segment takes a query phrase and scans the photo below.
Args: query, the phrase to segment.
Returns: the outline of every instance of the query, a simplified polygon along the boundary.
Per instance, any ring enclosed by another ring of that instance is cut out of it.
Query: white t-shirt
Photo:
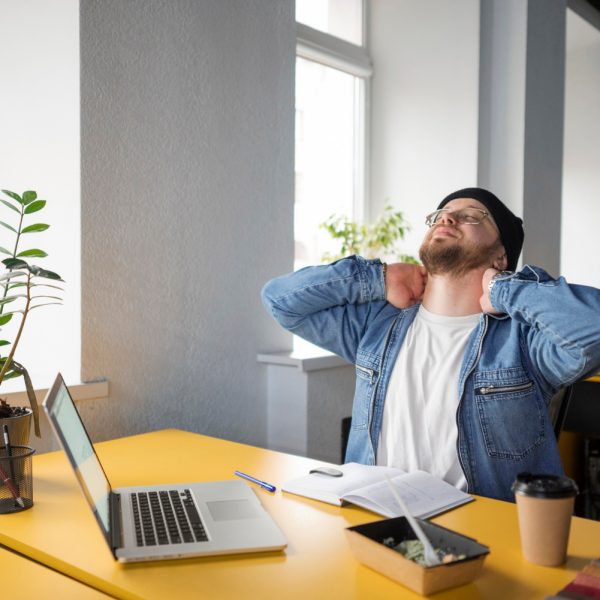
[[[385,400],[382,426],[377,454],[377,464],[397,467],[407,471],[424,470],[463,490],[467,490],[467,483],[459,462],[457,451],[457,432],[456,413],[458,405],[458,384],[459,374],[469,337],[479,321],[480,314],[455,317],[433,314],[421,306],[408,331],[392,372]]]

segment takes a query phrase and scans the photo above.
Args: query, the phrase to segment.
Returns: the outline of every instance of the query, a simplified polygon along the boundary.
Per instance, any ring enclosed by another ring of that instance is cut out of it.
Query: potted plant
[[[322,262],[331,262],[352,254],[357,254],[367,258],[388,258],[419,265],[419,261],[410,255],[402,254],[397,247],[397,243],[404,238],[405,233],[410,227],[401,211],[395,211],[390,205],[386,205],[379,217],[374,223],[368,224],[352,221],[345,216],[334,214],[319,226],[326,230],[333,239],[340,242],[339,252],[334,254],[330,253],[324,254],[322,258]]]
[[[6,197],[0,199],[7,211],[0,223],[2,229],[10,232],[9,244],[5,247],[0,247],[0,253],[7,256],[2,262],[6,270],[0,274],[0,329],[12,321],[15,329],[12,340],[0,339],[0,386],[4,380],[22,376],[31,408],[10,406],[5,399],[0,399],[0,435],[5,423],[8,427],[11,443],[18,445],[27,445],[32,418],[36,436],[40,438],[39,418],[36,398],[32,383],[26,368],[14,359],[28,316],[32,310],[51,304],[62,304],[62,300],[53,290],[63,291],[56,283],[63,281],[58,274],[29,263],[30,258],[45,258],[48,254],[39,248],[27,246],[25,250],[20,250],[22,240],[29,240],[32,235],[45,231],[49,228],[49,224],[38,222],[30,223],[30,216],[42,210],[46,206],[46,201],[38,198],[36,191],[26,191],[21,195],[8,190],[1,190]]]

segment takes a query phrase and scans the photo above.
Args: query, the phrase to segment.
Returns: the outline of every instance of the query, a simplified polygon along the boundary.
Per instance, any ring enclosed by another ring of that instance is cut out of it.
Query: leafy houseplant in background
[[[0,276],[0,328],[13,321],[16,330],[12,340],[0,339],[0,386],[3,380],[23,376],[31,408],[15,407],[0,398],[0,433],[4,424],[8,425],[11,444],[26,445],[29,439],[30,424],[33,416],[35,434],[40,438],[38,408],[32,383],[26,368],[14,359],[28,317],[32,310],[51,304],[63,304],[61,299],[53,290],[63,291],[55,282],[63,282],[58,274],[26,262],[32,258],[43,258],[48,255],[43,250],[27,245],[27,249],[20,250],[21,242],[30,239],[32,235],[45,231],[49,228],[48,224],[37,222],[29,224],[30,216],[42,210],[46,204],[45,200],[39,199],[35,191],[26,191],[21,195],[8,190],[2,190],[5,197],[0,199],[4,207],[5,216],[0,221],[1,229],[8,232],[9,238],[8,248],[0,246],[0,253],[7,256],[2,262],[6,270]]]
[[[370,259],[379,258],[419,264],[418,260],[413,256],[400,253],[397,247],[398,242],[404,239],[405,234],[410,228],[401,211],[395,211],[390,205],[386,205],[379,217],[373,224],[366,224],[353,221],[342,215],[333,215],[319,226],[326,230],[334,240],[339,240],[341,246],[337,254],[325,253],[321,259],[325,262],[330,262],[349,255],[356,254]]]

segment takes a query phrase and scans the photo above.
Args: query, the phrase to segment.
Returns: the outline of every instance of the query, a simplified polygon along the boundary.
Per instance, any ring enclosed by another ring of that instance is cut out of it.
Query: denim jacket
[[[524,471],[562,474],[562,467],[552,426],[546,407],[557,390],[597,371],[600,364],[600,290],[585,286],[567,284],[564,278],[554,279],[540,268],[525,266],[521,271],[496,281],[491,292],[491,302],[502,316],[482,315],[469,340],[460,371],[457,393],[459,400],[456,416],[458,429],[457,452],[471,493],[512,501],[511,485],[518,473]],[[263,303],[280,325],[292,332],[346,359],[356,366],[356,383],[350,435],[345,460],[375,465],[386,393],[392,370],[407,331],[418,310],[418,304],[400,310],[385,301],[385,288],[381,261],[352,256],[324,266],[309,267],[270,281],[262,290]]]

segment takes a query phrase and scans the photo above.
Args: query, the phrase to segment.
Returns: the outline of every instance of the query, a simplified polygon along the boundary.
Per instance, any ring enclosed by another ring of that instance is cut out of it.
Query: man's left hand
[[[483,312],[489,314],[497,315],[504,314],[500,311],[499,311],[492,306],[490,299],[490,295],[489,284],[492,279],[499,271],[493,268],[488,268],[484,273],[482,279],[482,295],[480,298],[480,305]]]

